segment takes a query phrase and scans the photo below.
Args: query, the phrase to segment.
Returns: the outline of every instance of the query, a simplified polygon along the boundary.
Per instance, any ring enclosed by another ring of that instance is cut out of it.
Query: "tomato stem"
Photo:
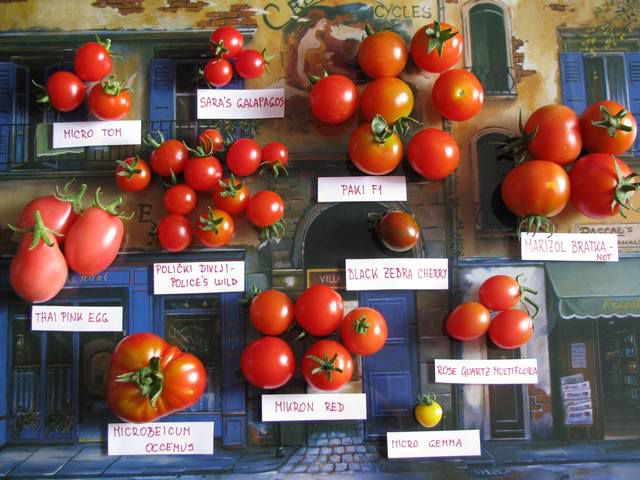
[[[432,51],[437,50],[438,56],[442,56],[443,49],[446,42],[458,34],[458,32],[454,32],[452,28],[443,29],[442,31],[440,21],[435,20],[432,25],[425,30],[425,33],[429,39],[427,53],[431,53]]]
[[[8,223],[8,228],[18,233],[23,233],[21,234],[32,232],[32,241],[29,250],[35,249],[41,240],[48,246],[52,247],[55,243],[50,239],[49,234],[61,237],[65,235],[48,228],[45,225],[39,210],[35,210],[34,213],[34,226],[29,228],[18,228]]]
[[[629,125],[623,124],[622,121],[628,113],[626,109],[622,108],[617,114],[613,115],[608,111],[605,105],[600,105],[599,109],[602,115],[602,120],[593,120],[591,125],[606,129],[609,137],[615,138],[618,130],[626,132],[630,132],[634,129]]]
[[[375,32],[372,27],[368,24],[366,24],[365,27],[365,38],[373,35]]]
[[[278,240],[284,236],[285,232],[286,222],[284,219],[281,219],[271,225],[264,227],[263,231],[266,239],[269,241],[274,238]]]
[[[128,214],[124,211],[119,209],[119,208],[123,202],[123,198],[119,197],[109,203],[105,205],[101,203],[100,197],[102,193],[101,187],[97,187],[93,203],[93,206],[101,209],[112,215],[124,220],[128,220],[132,219],[135,214],[135,211]]]
[[[532,319],[536,318],[540,311],[540,307],[531,298],[526,295],[526,293],[530,293],[534,295],[538,295],[538,292],[524,285],[520,282],[520,278],[524,274],[518,274],[515,278],[517,284],[519,288],[520,294],[520,302],[523,306]],[[532,306],[535,310],[533,315],[530,314],[527,305],[527,303]]]
[[[117,175],[125,177],[130,180],[137,174],[143,173],[141,168],[137,168],[140,161],[139,155],[138,157],[137,154],[132,163],[128,163],[122,160],[116,160],[116,163],[123,168]]]
[[[56,190],[55,197],[59,200],[71,203],[73,209],[76,213],[81,214],[83,210],[83,206],[82,201],[87,189],[87,184],[81,184],[79,189],[76,193],[70,192],[70,186],[76,179],[72,179],[65,184],[62,191],[56,185]]]
[[[200,216],[199,219],[200,224],[199,228],[204,231],[211,231],[218,235],[219,231],[219,226],[224,222],[224,218],[221,216],[217,218],[212,208],[213,207],[208,207],[208,211],[207,216]]]
[[[419,397],[419,402],[421,405],[425,405],[429,406],[436,402],[436,394],[432,392],[429,392]]]
[[[622,173],[614,156],[612,154],[612,159],[614,164],[614,168],[617,176],[617,184],[611,205],[612,212],[616,205],[619,205],[619,212],[622,217],[627,218],[623,210],[628,209],[638,213],[640,211],[633,206],[632,201],[633,194],[640,189],[640,183],[635,181],[640,175],[634,172],[631,173],[625,177]]]
[[[555,226],[551,220],[544,216],[540,215],[529,215],[529,216],[522,218],[517,227],[517,236],[519,240],[523,230],[529,232],[538,233],[540,232],[552,234],[555,232]]]
[[[158,130],[157,131],[150,133],[145,137],[144,141],[145,145],[149,146],[155,149],[159,148],[165,141],[165,138],[162,132],[163,131]],[[154,133],[158,136],[159,140],[158,142],[153,136],[153,133]]]
[[[362,335],[366,334],[370,327],[371,326],[367,319],[366,315],[363,315],[359,318],[354,320],[353,325],[353,330],[358,334]]]
[[[149,361],[149,366],[140,368],[137,372],[129,372],[121,374],[116,377],[116,381],[122,383],[133,383],[137,384],[141,391],[142,396],[149,398],[153,408],[155,408],[158,399],[162,393],[164,380],[162,372],[160,370],[160,357],[152,357]]]
[[[222,179],[218,181],[219,186],[224,190],[220,194],[221,197],[228,197],[235,198],[238,196],[238,192],[243,188],[244,182],[241,180],[237,180],[233,173],[229,177],[229,182],[227,183],[222,180]]]
[[[213,56],[216,58],[222,58],[225,54],[229,52],[229,48],[228,50],[224,45],[224,40],[222,39],[218,42],[216,42],[212,40],[209,42],[213,52]]]
[[[372,120],[371,125],[371,130],[374,141],[379,144],[383,144],[392,136],[394,132],[389,126],[383,116],[377,113]]]
[[[327,70],[323,67],[320,75],[309,75],[308,77],[311,84],[312,85],[314,85],[323,78],[324,78],[328,76],[328,74]]]
[[[342,374],[343,370],[335,365],[338,355],[336,352],[330,360],[328,354],[325,353],[323,359],[320,358],[314,355],[308,355],[305,357],[319,364],[312,370],[310,374],[315,375],[320,373],[324,373],[327,377],[327,379],[330,383],[332,380],[332,375],[334,371]]]

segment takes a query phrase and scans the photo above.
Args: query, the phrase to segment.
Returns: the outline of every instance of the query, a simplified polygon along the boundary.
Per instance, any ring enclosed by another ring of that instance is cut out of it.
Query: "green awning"
[[[558,300],[560,316],[565,319],[576,319],[640,317],[640,259],[622,259],[618,262],[604,262],[600,263],[584,262],[546,262],[546,270],[550,285]]]

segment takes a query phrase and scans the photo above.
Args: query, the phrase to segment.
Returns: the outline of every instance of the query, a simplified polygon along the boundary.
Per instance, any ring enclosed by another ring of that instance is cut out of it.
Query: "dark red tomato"
[[[332,124],[338,124],[343,122],[350,118],[356,111],[358,103],[358,95],[356,87],[352,80],[347,77],[342,75],[334,74],[322,78],[313,85],[309,97],[309,102],[311,111],[314,117],[323,123]]]
[[[245,79],[251,79],[259,77],[263,74],[269,61],[265,57],[265,51],[261,52],[250,49],[245,49],[238,53],[236,56],[234,67],[239,76]]]
[[[264,389],[275,389],[284,386],[293,376],[295,372],[295,357],[292,350],[286,342],[279,338],[267,336],[258,339],[252,342],[243,350],[240,361],[241,370],[247,381],[256,387]]]
[[[390,126],[400,118],[409,116],[413,110],[414,104],[414,96],[410,87],[403,81],[395,77],[382,77],[368,84],[362,94],[360,102],[360,109],[365,120],[370,121],[374,118],[376,114],[380,114]]]
[[[267,190],[256,193],[251,197],[247,206],[246,212],[248,220],[254,225],[260,227],[269,227],[275,224],[281,220],[284,214],[284,200],[275,192]]]
[[[118,165],[115,172],[116,183],[122,191],[131,192],[138,192],[144,189],[149,185],[151,178],[151,170],[148,163],[144,160],[137,156],[128,158],[123,161],[117,161]]]
[[[300,296],[295,303],[294,313],[297,323],[309,334],[313,336],[326,336],[334,332],[338,327],[343,317],[344,309],[343,299],[337,291],[326,285],[318,284],[306,289]]]
[[[494,275],[484,281],[481,285],[478,291],[480,303],[490,310],[497,311],[502,311],[512,308],[521,298],[521,287],[517,279],[507,275]]]
[[[129,92],[120,82],[113,80],[108,81],[96,84],[92,87],[88,97],[88,105],[89,109],[94,116],[101,120],[119,120],[125,117],[128,113],[131,107],[131,97]]]
[[[571,203],[579,212],[588,217],[596,219],[610,218],[620,212],[623,216],[625,208],[632,208],[632,197],[636,190],[640,188],[640,184],[636,183],[635,175],[627,164],[621,160],[611,155],[595,153],[580,158],[573,166],[569,174],[571,185]]]
[[[569,200],[570,194],[570,185],[569,178],[565,170],[558,164],[550,161],[540,160],[529,160],[517,166],[508,172],[502,184],[501,193],[505,205],[511,212],[520,217],[552,217],[560,213],[565,207]]]
[[[194,156],[187,161],[184,167],[184,179],[187,184],[197,191],[211,191],[222,177],[223,169],[219,160],[213,156]]]
[[[246,210],[250,197],[249,190],[244,181],[236,179],[231,173],[231,177],[221,179],[214,187],[212,195],[214,203],[216,207],[225,211],[231,215],[236,216],[242,213]]]
[[[22,235],[17,252],[10,262],[9,282],[16,294],[26,301],[32,303],[38,303],[45,302],[56,296],[64,286],[68,275],[68,269],[67,264],[58,244],[54,239],[54,235],[48,231],[38,210],[34,211],[33,230]]]
[[[460,157],[458,145],[453,137],[448,133],[438,129],[432,128],[425,128],[416,133],[409,142],[407,149],[407,154],[408,160],[412,168],[420,175],[430,180],[437,180],[445,178],[453,172],[458,166]]]
[[[260,165],[262,160],[262,151],[258,143],[251,139],[247,138],[240,138],[233,143],[228,150],[226,156],[226,162],[228,167],[235,175],[242,176],[249,176],[256,172]]]
[[[68,112],[76,109],[82,104],[87,88],[80,78],[68,71],[58,71],[49,76],[46,83],[46,96],[37,101],[41,103],[50,102],[54,109],[64,112]]]
[[[168,188],[163,195],[163,204],[168,213],[182,215],[186,215],[191,212],[195,208],[197,201],[197,195],[194,189],[185,184],[177,184]]]
[[[243,35],[235,28],[228,26],[224,26],[216,29],[210,36],[210,48],[214,56],[229,59],[233,58],[243,49],[244,43]]]
[[[569,164],[577,159],[582,149],[582,140],[579,119],[572,109],[563,105],[552,104],[541,107],[534,111],[525,124],[524,131],[525,135],[530,135],[537,128],[534,138],[529,141],[527,145],[528,150],[533,158],[551,161],[561,165]]]
[[[478,78],[472,73],[466,70],[460,69],[451,69],[441,74],[432,87],[432,100],[435,107],[442,116],[450,120],[457,121],[465,121],[471,119],[481,110],[484,100],[484,90]]]
[[[174,214],[169,214],[159,222],[157,231],[160,244],[165,250],[172,252],[179,252],[184,250],[191,244],[192,238],[192,228],[188,219],[182,215]]]
[[[73,65],[76,75],[82,80],[88,82],[96,82],[100,81],[110,73],[112,68],[112,60],[110,50],[111,42],[108,38],[105,42],[97,41],[88,42],[79,47],[75,53]]]
[[[320,390],[333,391],[339,389],[351,380],[353,369],[353,363],[351,355],[343,345],[333,340],[321,340],[314,343],[305,351],[302,362],[301,369],[304,377],[308,384],[315,388]]]
[[[261,291],[253,298],[250,305],[249,314],[250,321],[259,332],[265,335],[281,335],[289,328],[293,321],[294,315],[294,305],[292,301],[285,293],[273,289]]]
[[[619,156],[629,150],[635,141],[637,133],[637,125],[634,116],[621,104],[608,100],[603,100],[590,105],[581,116],[580,123],[583,145],[587,151],[595,153],[607,153]]]
[[[383,118],[378,115],[372,122],[360,125],[352,134],[349,141],[348,149],[349,157],[354,165],[363,172],[372,175],[383,175],[391,172],[396,169],[402,160],[403,152],[403,146],[401,138],[389,128]]]
[[[64,252],[69,268],[82,275],[95,275],[106,269],[115,260],[123,240],[124,228],[121,218],[126,218],[123,213],[116,210],[123,200],[121,199],[105,206],[100,203],[100,189],[97,189],[93,207],[89,208],[75,221],[70,229],[66,239]]]
[[[63,244],[69,229],[83,209],[82,200],[87,188],[87,184],[82,184],[77,192],[70,192],[71,181],[64,185],[62,192],[56,186],[56,194],[38,197],[32,200],[23,208],[16,224],[18,229],[26,229],[34,227],[35,223],[34,212],[39,211],[44,224],[47,228],[61,235],[54,235],[54,239],[60,244]]]
[[[188,151],[184,143],[174,139],[165,140],[161,131],[156,131],[159,141],[155,140],[150,133],[145,140],[145,143],[153,148],[150,158],[150,164],[153,171],[159,175],[165,177],[171,177],[172,174],[177,175],[183,171],[185,163],[189,157]]]
[[[502,312],[495,316],[491,322],[488,333],[491,340],[496,346],[505,349],[514,349],[523,346],[530,339],[534,332],[534,328],[533,321],[529,314],[521,310],[509,309]]]
[[[340,338],[347,349],[354,354],[367,355],[371,355],[376,353],[383,348],[387,338],[387,325],[385,319],[381,313],[373,308],[365,307],[358,307],[349,312],[344,318],[340,325]]]
[[[198,141],[198,146],[202,148],[206,152],[210,151],[216,152],[224,150],[224,140],[222,134],[218,130],[211,128],[206,129],[199,134]]]
[[[408,48],[401,36],[394,32],[388,31],[380,31],[368,35],[361,43],[358,52],[358,62],[365,74],[374,79],[387,76],[395,77],[401,73],[404,69],[408,59]]]
[[[436,22],[422,27],[414,34],[410,46],[410,51],[413,61],[419,68],[432,73],[440,73],[452,67],[458,62],[462,55],[463,47],[463,38],[456,27],[446,23]]]
[[[288,162],[289,153],[287,147],[281,142],[274,141],[266,144],[262,149],[262,163],[271,167],[274,176],[276,177],[281,173],[287,174],[286,166]]]
[[[375,231],[378,238],[385,247],[393,251],[400,252],[404,252],[410,250],[415,247],[420,237],[420,228],[414,217],[405,211],[397,210],[386,212],[376,223]]]
[[[202,244],[214,248],[221,247],[228,244],[233,236],[235,228],[234,220],[228,213],[222,210],[209,207],[207,211],[202,213],[198,218],[195,229],[195,234]]]
[[[489,311],[481,304],[476,302],[467,302],[456,307],[448,316],[446,320],[446,329],[448,334],[452,337],[458,340],[465,341],[476,339],[485,334],[489,328],[491,320]]]
[[[233,68],[231,64],[228,60],[221,58],[213,58],[206,63],[203,71],[203,75],[206,82],[210,85],[218,88],[227,85],[232,80],[233,74]]]

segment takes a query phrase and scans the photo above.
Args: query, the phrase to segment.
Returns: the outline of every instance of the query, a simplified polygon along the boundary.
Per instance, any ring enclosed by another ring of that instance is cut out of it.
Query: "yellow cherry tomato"
[[[432,428],[438,425],[442,419],[443,413],[441,405],[436,400],[435,394],[431,393],[422,396],[419,401],[414,410],[416,420],[425,428]]]

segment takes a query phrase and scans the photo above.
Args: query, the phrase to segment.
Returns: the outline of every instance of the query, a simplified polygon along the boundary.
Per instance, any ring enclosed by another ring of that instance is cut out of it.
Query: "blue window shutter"
[[[629,103],[628,107],[630,111],[639,122],[640,120],[640,52],[633,52],[625,54],[625,59],[627,64],[627,68]],[[636,138],[636,140],[633,149],[637,156],[640,149],[640,136]]]
[[[15,110],[16,65],[10,62],[0,62],[0,171],[5,171],[8,169],[12,132],[15,120],[14,116]]]
[[[587,103],[583,57],[581,53],[575,53],[560,53],[560,59],[562,90],[562,95],[563,103],[573,109],[579,116],[586,109]]]
[[[173,123],[175,119],[175,72],[173,59],[152,59],[150,72],[149,119],[151,121],[150,130],[152,132],[160,130],[167,139],[173,137]]]

